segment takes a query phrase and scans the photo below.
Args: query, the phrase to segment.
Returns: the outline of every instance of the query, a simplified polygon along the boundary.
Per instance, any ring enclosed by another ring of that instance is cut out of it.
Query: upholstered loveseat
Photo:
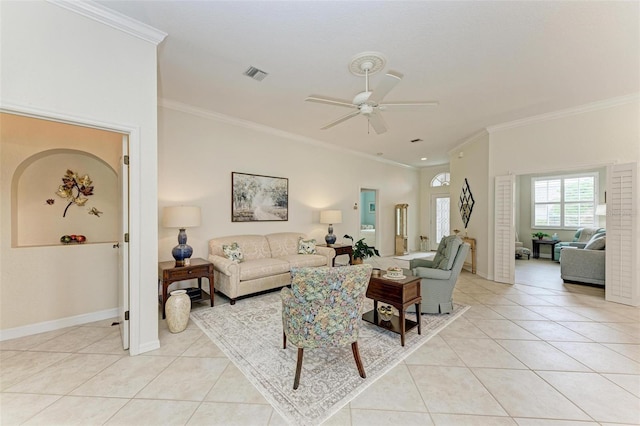
[[[263,235],[239,235],[214,238],[209,241],[209,260],[214,264],[214,275],[215,289],[230,298],[230,303],[234,304],[238,297],[285,286],[291,283],[290,271],[292,267],[305,267],[332,266],[332,261],[335,256],[335,249],[326,247],[315,247],[315,253],[299,254],[299,242],[307,240],[305,234],[288,232]],[[314,252],[308,249],[310,245],[306,244],[304,250]]]
[[[597,235],[602,234],[606,232],[604,228],[579,228],[574,235],[573,240],[570,242],[563,241],[556,244],[554,248],[554,257],[556,261],[560,262],[563,247],[571,247],[584,248],[591,238]]]
[[[560,264],[561,270],[561,278],[566,282],[577,282],[601,285],[605,285],[606,247],[606,235],[603,233],[597,233],[587,242],[584,248],[568,246],[563,248],[561,252]]]

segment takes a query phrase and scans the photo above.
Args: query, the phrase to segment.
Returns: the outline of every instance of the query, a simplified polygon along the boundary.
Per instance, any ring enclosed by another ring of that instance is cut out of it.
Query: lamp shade
[[[196,227],[201,225],[201,211],[200,207],[192,206],[173,206],[169,207],[165,207],[163,211],[163,227],[183,228]]]
[[[325,224],[337,224],[342,223],[342,214],[341,210],[325,210],[320,212],[320,223]]]
[[[597,205],[595,213],[598,216],[606,216],[606,204],[601,204]]]

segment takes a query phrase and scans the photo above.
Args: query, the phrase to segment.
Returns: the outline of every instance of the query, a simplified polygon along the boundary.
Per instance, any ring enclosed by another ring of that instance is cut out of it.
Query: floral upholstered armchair
[[[319,348],[351,345],[352,350],[360,376],[365,379],[366,375],[359,355],[357,343],[365,295],[372,269],[370,264],[359,265],[338,267],[292,268],[291,273],[292,279],[291,288],[284,287],[281,291],[283,327],[283,348],[286,349],[287,339],[298,348],[296,373],[293,388],[297,389],[299,385],[304,348]]]

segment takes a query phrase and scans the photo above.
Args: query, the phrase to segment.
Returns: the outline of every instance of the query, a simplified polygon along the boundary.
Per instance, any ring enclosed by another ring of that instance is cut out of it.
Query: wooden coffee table
[[[420,277],[413,276],[405,274],[405,279],[386,279],[381,276],[371,276],[366,294],[366,296],[374,300],[374,309],[363,314],[363,320],[401,335],[401,345],[405,346],[405,332],[417,326],[418,328],[418,334],[421,334],[421,323],[420,318],[421,306],[421,296]],[[396,308],[399,312],[399,316],[393,316],[390,321],[383,321],[380,317],[377,310],[379,302],[387,303]],[[413,321],[405,318],[405,311],[410,305],[415,305],[417,316],[417,321]]]

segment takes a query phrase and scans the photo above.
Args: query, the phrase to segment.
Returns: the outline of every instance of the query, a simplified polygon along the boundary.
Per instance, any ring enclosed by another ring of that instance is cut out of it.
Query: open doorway
[[[362,188],[360,191],[360,224],[359,239],[363,239],[366,244],[371,247],[378,247],[377,241],[379,237],[377,227],[378,195],[378,189]]]
[[[11,214],[4,217],[2,224],[3,232],[10,236],[15,259],[40,259],[27,270],[20,266],[24,261],[3,263],[3,273],[21,277],[16,280],[2,280],[1,291],[9,297],[3,297],[0,309],[8,314],[2,323],[3,329],[12,330],[2,337],[14,338],[76,325],[118,317],[118,288],[128,291],[128,278],[118,273],[118,261],[123,252],[115,243],[121,238],[128,214],[128,208],[121,203],[128,198],[128,187],[118,185],[120,158],[128,154],[125,133],[48,117],[28,115],[3,110],[0,114],[0,141],[3,151],[2,168],[8,170],[12,177],[3,183],[3,200],[10,208]],[[12,294],[19,296],[28,292],[34,309],[24,310],[22,300],[13,298]],[[39,285],[42,275],[47,277],[47,287]],[[60,302],[59,294],[65,294],[64,304]],[[123,349],[128,345],[128,339],[123,338]]]

